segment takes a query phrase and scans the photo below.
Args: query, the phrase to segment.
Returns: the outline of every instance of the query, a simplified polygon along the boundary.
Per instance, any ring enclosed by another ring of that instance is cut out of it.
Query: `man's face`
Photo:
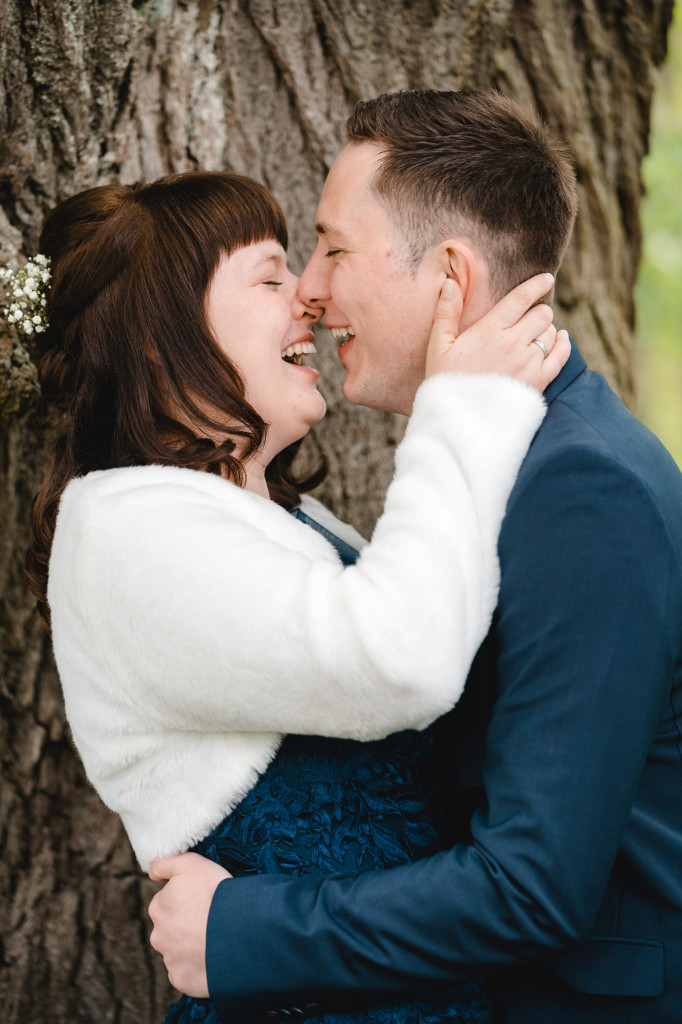
[[[317,213],[318,244],[300,280],[299,295],[309,305],[326,308],[325,326],[336,331],[340,341],[339,354],[347,372],[343,390],[349,401],[381,410],[410,414],[416,390],[424,377],[425,354],[443,273],[439,273],[434,252],[429,249],[415,273],[404,266],[405,245],[381,202],[370,194],[368,184],[381,158],[381,148],[372,142],[345,146],[334,164],[324,186]]]

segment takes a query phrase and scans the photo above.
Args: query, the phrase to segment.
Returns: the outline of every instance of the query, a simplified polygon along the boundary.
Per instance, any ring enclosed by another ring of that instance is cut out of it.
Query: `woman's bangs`
[[[275,198],[265,187],[250,179],[230,175],[231,180],[225,181],[215,197],[216,203],[214,223],[223,242],[223,248],[229,253],[252,244],[272,239],[280,243],[285,250],[288,248],[288,234],[283,211]]]

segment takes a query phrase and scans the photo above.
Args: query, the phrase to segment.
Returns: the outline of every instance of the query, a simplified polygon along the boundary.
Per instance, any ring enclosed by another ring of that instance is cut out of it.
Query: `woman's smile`
[[[303,365],[301,361],[303,356],[317,353],[313,343],[314,339],[312,332],[308,332],[302,337],[298,339],[294,342],[288,343],[287,347],[282,351],[282,359],[286,362],[298,366]]]
[[[315,387],[320,373],[313,367],[303,363],[303,359],[315,353],[314,337],[310,329],[311,319],[319,319],[297,298],[298,278],[287,269],[285,250],[277,241],[267,240],[246,246],[221,259],[209,288],[207,300],[207,316],[218,344],[239,371],[245,383],[247,400],[268,425],[268,433],[260,458],[265,465],[281,450],[305,435],[310,426],[322,418],[326,409],[324,400]]]

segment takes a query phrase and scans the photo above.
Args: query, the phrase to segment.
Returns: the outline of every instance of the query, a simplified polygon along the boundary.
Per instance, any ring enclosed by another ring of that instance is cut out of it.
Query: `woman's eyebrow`
[[[264,264],[272,261],[286,263],[286,256],[282,253],[278,251],[273,251],[273,252],[265,254],[260,257],[255,261],[254,266],[257,268]]]

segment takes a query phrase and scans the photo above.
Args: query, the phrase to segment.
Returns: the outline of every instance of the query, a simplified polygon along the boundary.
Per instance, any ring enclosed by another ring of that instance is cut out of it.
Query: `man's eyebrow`
[[[326,237],[330,235],[342,245],[348,245],[348,239],[340,229],[326,222],[319,222],[314,226],[318,235]]]

